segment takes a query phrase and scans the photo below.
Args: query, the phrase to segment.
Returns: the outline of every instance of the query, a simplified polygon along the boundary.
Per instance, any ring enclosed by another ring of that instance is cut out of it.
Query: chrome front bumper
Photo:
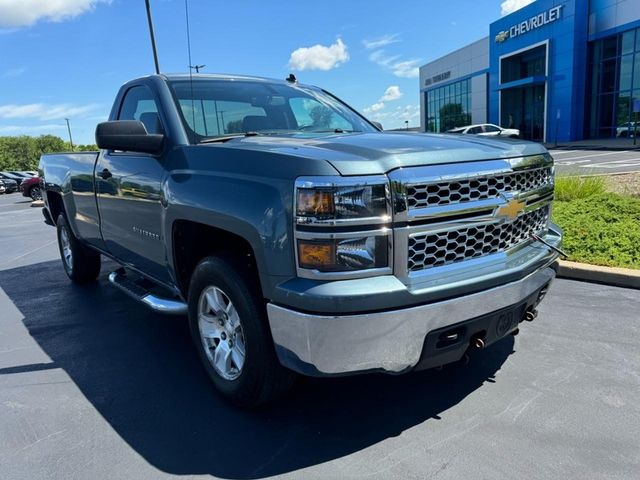
[[[551,266],[547,266],[518,281],[475,293],[442,301],[414,307],[374,313],[339,315],[318,315],[299,312],[270,303],[267,307],[269,321],[278,356],[282,364],[303,374],[318,375],[336,375],[376,370],[397,373],[413,368],[420,360],[426,335],[431,331],[485,315],[522,302],[555,278],[555,271]]]

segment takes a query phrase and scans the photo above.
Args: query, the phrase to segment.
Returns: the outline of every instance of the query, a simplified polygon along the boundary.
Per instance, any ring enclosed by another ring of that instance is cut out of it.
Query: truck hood
[[[227,147],[265,151],[327,161],[342,175],[365,175],[386,173],[397,168],[472,161],[511,158],[546,153],[546,149],[540,144],[514,139],[500,139],[462,135],[427,134],[396,132],[365,133],[318,135],[304,134],[294,135],[241,137],[219,145]]]

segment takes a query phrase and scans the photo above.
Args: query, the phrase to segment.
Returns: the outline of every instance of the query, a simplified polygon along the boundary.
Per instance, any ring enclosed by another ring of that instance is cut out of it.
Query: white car
[[[493,124],[478,124],[455,128],[447,131],[446,133],[465,134],[473,134],[485,136],[501,136],[513,138],[519,138],[521,132],[517,129],[503,128]]]
[[[626,137],[633,138],[636,130],[640,131],[640,122],[635,123],[633,122],[629,122],[619,125],[616,129],[616,137]]]

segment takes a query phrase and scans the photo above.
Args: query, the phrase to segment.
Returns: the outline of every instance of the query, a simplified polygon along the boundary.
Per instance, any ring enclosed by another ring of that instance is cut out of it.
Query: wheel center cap
[[[222,340],[226,340],[227,338],[227,334],[224,332],[221,333],[221,338]]]

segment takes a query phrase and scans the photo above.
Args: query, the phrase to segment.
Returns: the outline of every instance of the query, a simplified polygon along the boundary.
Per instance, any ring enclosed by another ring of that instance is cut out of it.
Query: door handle
[[[97,175],[103,179],[104,180],[106,180],[112,177],[112,176],[111,172],[107,169],[106,168],[97,174]]]

